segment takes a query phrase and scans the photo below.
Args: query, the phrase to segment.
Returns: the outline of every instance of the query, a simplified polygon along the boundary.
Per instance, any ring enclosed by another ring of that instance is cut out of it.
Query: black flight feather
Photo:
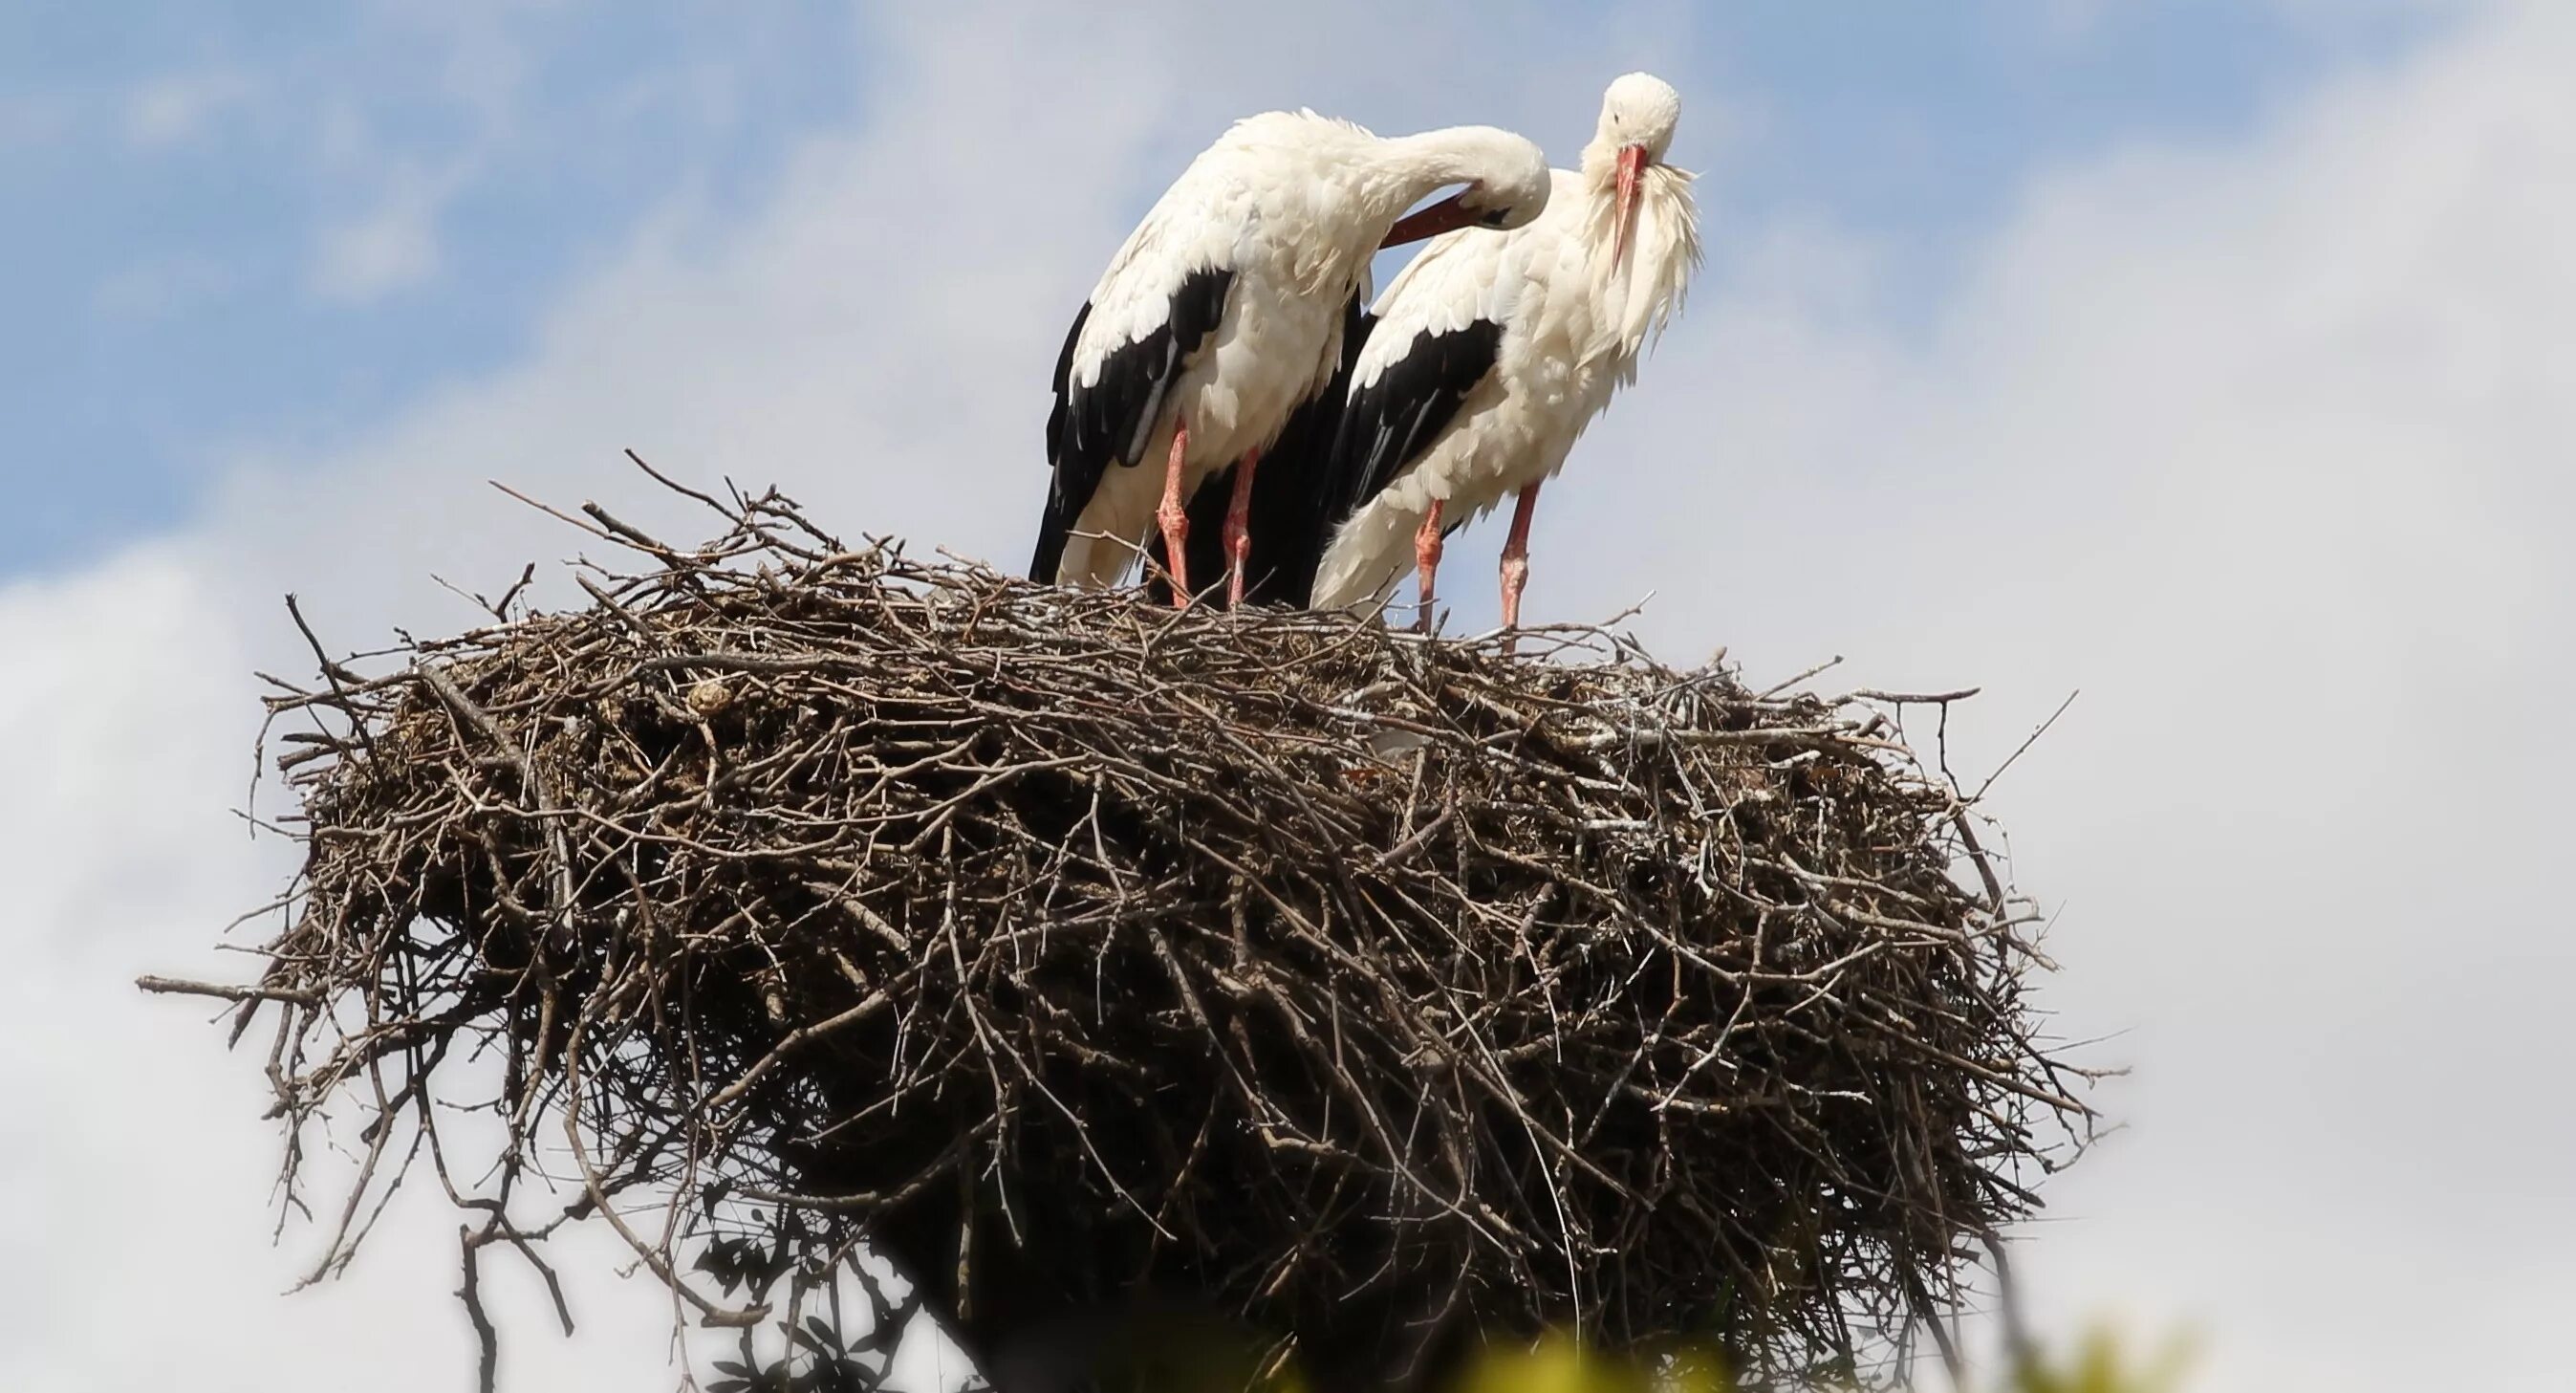
[[[1338,426],[1328,464],[1326,537],[1429,450],[1453,422],[1465,399],[1495,367],[1503,330],[1501,323],[1480,319],[1451,332],[1417,334],[1401,358],[1385,367],[1371,383],[1354,388]]]
[[[1077,386],[1073,379],[1073,354],[1093,307],[1086,302],[1069,332],[1053,377],[1054,405],[1047,424],[1047,449],[1053,477],[1030,570],[1031,579],[1053,584],[1074,525],[1111,466],[1132,467],[1155,430],[1167,392],[1221,320],[1234,275],[1228,268],[1204,267],[1189,274],[1172,297],[1163,321],[1147,334],[1111,349],[1093,383]]]

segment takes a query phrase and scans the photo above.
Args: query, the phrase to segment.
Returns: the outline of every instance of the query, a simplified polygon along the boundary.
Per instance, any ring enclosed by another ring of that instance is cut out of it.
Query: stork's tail
[[[1335,532],[1319,568],[1312,598],[1313,608],[1364,608],[1383,602],[1401,579],[1413,555],[1412,542],[1422,520],[1422,511],[1398,506],[1389,494],[1381,494]]]

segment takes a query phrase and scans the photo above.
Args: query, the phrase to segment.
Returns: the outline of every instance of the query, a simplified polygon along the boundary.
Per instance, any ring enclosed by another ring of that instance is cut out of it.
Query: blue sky
[[[267,1209],[275,1152],[255,1061],[213,1050],[199,1014],[130,989],[137,972],[237,976],[215,935],[290,873],[292,847],[240,826],[262,671],[302,671],[311,657],[276,603],[290,589],[333,644],[451,631],[480,615],[431,578],[489,591],[538,561],[537,602],[580,602],[558,564],[585,540],[485,487],[490,478],[682,535],[702,526],[622,463],[628,445],[695,485],[781,483],[835,530],[1016,562],[1040,504],[1046,377],[1074,306],[1144,205],[1231,114],[1300,101],[1391,131],[1488,120],[1572,154],[1611,75],[1642,66],[1675,81],[1710,252],[1683,313],[1537,510],[1528,614],[1539,623],[1622,615],[1652,652],[1688,665],[1719,647],[1759,686],[1844,654],[1817,688],[1984,689],[1947,727],[1955,766],[1990,770],[2067,696],[2083,695],[1994,791],[2020,885],[2056,916],[2044,1001],[2059,1028],[2135,1071],[2102,1091],[2121,1132],[2058,1178],[2015,1263],[2051,1332],[2097,1317],[2208,1335],[2205,1393],[2452,1387],[2559,1393],[2576,1275],[2575,1121],[2561,1000],[2576,963],[2558,872],[2576,745],[2517,736],[2575,682],[2576,344],[2576,7],[2557,0],[1415,1],[628,5],[562,0],[111,6],[0,4],[0,486],[0,870],[20,951],[0,987],[0,1185],[50,1202],[1,1208],[0,1321],[0,1388],[339,1389],[361,1365],[387,1389],[439,1393],[468,1368],[448,1218],[398,1206],[348,1278],[281,1300],[316,1236]],[[581,1281],[582,1335],[505,1342],[505,1387],[668,1388],[668,1300],[605,1276]],[[1454,539],[1441,587],[1454,630],[1492,619],[1492,518]]]
[[[17,566],[48,564],[85,545],[179,520],[231,453],[309,446],[359,429],[435,385],[500,363],[522,346],[531,321],[590,256],[659,204],[684,197],[720,205],[755,196],[801,129],[848,118],[863,73],[847,13],[819,4],[680,10],[580,5],[444,20],[385,7],[36,4],[0,13],[0,186],[20,213],[0,228],[0,292],[21,328],[0,341],[0,413],[28,425],[12,447],[11,484],[33,504],[0,525],[0,546]]]
[[[93,549],[184,522],[237,460],[321,455],[438,389],[512,363],[551,304],[646,221],[677,205],[709,220],[761,199],[804,141],[870,120],[877,15],[818,1],[727,7],[580,3],[306,6],[36,3],[0,10],[0,206],[0,296],[14,330],[0,336],[0,415],[13,423],[0,473],[19,505],[0,518],[0,576],[59,567]],[[1725,115],[1720,146],[1697,127],[1719,228],[1809,215],[1878,250],[1884,311],[1903,325],[1937,304],[1963,246],[2002,217],[2033,171],[2126,144],[2221,141],[2324,70],[2403,51],[2432,21],[2372,4],[2331,11],[2201,0],[2129,5],[2094,0],[1891,7],[1752,1],[1662,8],[1602,21],[1592,6],[1496,6],[1534,42],[1582,38],[1638,66],[1656,66]],[[1531,132],[1562,154],[1585,134],[1587,96],[1571,92],[1557,128]],[[1183,157],[1207,132],[1177,121],[1146,147]],[[1168,172],[1148,157],[1133,172],[1139,210]],[[1244,90],[1282,103],[1302,98],[1255,70]]]

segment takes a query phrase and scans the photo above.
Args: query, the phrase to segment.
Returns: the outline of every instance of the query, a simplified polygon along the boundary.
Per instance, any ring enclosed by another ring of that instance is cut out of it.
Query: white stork
[[[1503,623],[1515,628],[1526,578],[1528,533],[1539,486],[1562,467],[1575,440],[1620,386],[1634,381],[1639,355],[1678,309],[1700,256],[1690,174],[1663,163],[1680,111],[1679,93],[1663,80],[1638,72],[1611,83],[1580,172],[1554,171],[1555,190],[1541,218],[1505,236],[1447,236],[1431,244],[1391,282],[1376,308],[1377,323],[1359,357],[1329,468],[1339,526],[1325,551],[1311,598],[1316,607],[1359,607],[1382,602],[1402,574],[1412,539],[1423,627],[1429,623],[1443,536],[1517,492],[1517,506],[1501,562]]]
[[[1158,521],[1178,604],[1187,602],[1185,506],[1204,479],[1237,463],[1223,529],[1232,600],[1241,600],[1247,510],[1255,464],[1299,407],[1327,389],[1339,364],[1341,337],[1376,250],[1466,227],[1514,229],[1537,217],[1554,187],[1541,150],[1520,136],[1488,127],[1457,127],[1393,139],[1304,111],[1265,113],[1240,120],[1185,170],[1119,250],[1074,322],[1056,370],[1047,436],[1053,479],[1030,573],[1036,581],[1107,586],[1124,574]],[[1405,218],[1406,209],[1436,189],[1464,184],[1459,194]],[[1149,458],[1164,462],[1159,473],[1134,467]]]

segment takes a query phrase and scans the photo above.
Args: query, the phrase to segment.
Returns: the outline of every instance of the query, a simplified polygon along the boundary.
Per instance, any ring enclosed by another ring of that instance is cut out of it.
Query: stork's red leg
[[[1240,608],[1244,599],[1246,566],[1249,552],[1248,507],[1254,474],[1259,458],[1259,451],[1248,451],[1238,464],[1223,533],[1224,548],[1229,559],[1228,603],[1230,608]]]
[[[1517,628],[1520,599],[1527,582],[1528,568],[1528,535],[1540,485],[1534,482],[1519,492],[1514,516],[1501,559],[1501,597],[1503,626],[1507,631]]]
[[[1418,586],[1417,630],[1428,633],[1433,625],[1435,593],[1435,576],[1443,551],[1441,521],[1445,500],[1432,499],[1415,538]]]
[[[1165,488],[1157,515],[1165,546],[1165,554],[1174,608],[1186,608],[1192,593],[1188,578],[1185,552],[1188,524],[1182,492],[1187,440],[1186,426],[1176,423],[1168,458]]]

